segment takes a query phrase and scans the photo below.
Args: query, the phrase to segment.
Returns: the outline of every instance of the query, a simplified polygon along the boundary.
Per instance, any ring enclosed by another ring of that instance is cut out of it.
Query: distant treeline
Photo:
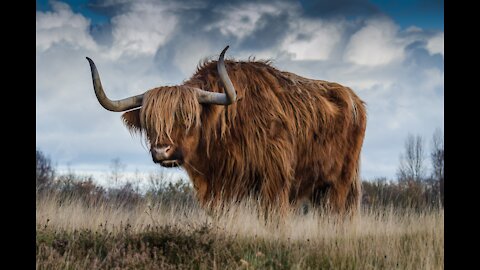
[[[91,176],[81,176],[71,172],[65,174],[57,175],[55,168],[51,164],[51,160],[40,151],[36,150],[36,155],[36,182],[37,196],[49,196],[55,193],[56,197],[61,201],[68,201],[72,199],[80,199],[88,205],[100,205],[110,202],[128,207],[133,207],[139,203],[148,202],[154,204],[160,204],[166,207],[173,205],[192,207],[196,207],[193,188],[187,180],[181,180],[174,183],[166,180],[166,175],[161,173],[151,174],[148,178],[148,188],[146,192],[141,192],[137,181],[124,181],[114,180],[121,182],[113,187],[107,188],[96,183],[95,179]],[[113,170],[112,174],[116,178],[121,178],[120,172],[116,171],[118,167],[113,166]],[[118,165],[118,159],[113,163]]]

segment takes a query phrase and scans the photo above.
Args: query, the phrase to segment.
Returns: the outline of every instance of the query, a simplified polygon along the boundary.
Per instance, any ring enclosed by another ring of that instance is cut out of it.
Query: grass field
[[[392,208],[372,210],[364,209],[359,216],[352,220],[340,222],[335,217],[318,215],[311,211],[306,214],[291,213],[279,222],[268,222],[258,217],[252,204],[235,205],[217,215],[210,216],[198,207],[189,207],[153,205],[142,203],[135,205],[108,203],[89,205],[78,199],[61,200],[55,196],[37,196],[36,224],[37,269],[443,269],[444,259],[444,210],[396,210]]]

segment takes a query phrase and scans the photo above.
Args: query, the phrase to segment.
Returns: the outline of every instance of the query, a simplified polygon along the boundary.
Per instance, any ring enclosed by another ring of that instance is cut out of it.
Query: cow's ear
[[[140,113],[140,109],[136,109],[124,113],[122,116],[122,119],[124,123],[130,131],[131,132],[140,133],[141,131]]]

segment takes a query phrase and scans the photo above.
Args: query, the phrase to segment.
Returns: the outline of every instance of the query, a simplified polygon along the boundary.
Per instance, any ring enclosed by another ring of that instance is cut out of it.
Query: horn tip
[[[223,50],[220,55],[221,55],[222,59],[225,53],[229,48],[231,46],[227,45]]]
[[[90,64],[94,64],[93,60],[91,58],[87,57],[86,58]]]

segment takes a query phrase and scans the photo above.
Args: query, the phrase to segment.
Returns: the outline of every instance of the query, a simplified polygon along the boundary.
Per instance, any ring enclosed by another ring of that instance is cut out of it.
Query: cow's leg
[[[324,210],[327,204],[327,194],[330,187],[330,185],[325,184],[327,185],[318,186],[314,188],[311,196],[309,197],[312,205],[318,211]]]
[[[347,198],[349,191],[349,187],[348,187],[344,185],[332,185],[328,191],[327,196],[327,206],[329,211],[334,214],[338,214],[342,215],[344,214],[346,210],[346,206]]]
[[[260,196],[260,200],[261,206],[259,209],[259,218],[264,219],[265,225],[277,227],[282,225],[286,221],[285,217],[288,215],[290,207],[289,196],[289,188],[279,188],[275,191],[271,190],[267,192],[268,188],[262,188]]]
[[[330,213],[353,217],[358,213],[360,207],[361,193],[361,182],[355,179],[349,183],[351,184],[342,183],[338,183],[335,185],[331,185],[317,193],[317,195],[322,204]]]
[[[353,217],[354,216],[360,211],[360,207],[362,195],[362,188],[361,181],[358,177],[358,174],[357,176],[353,181],[350,186],[346,201],[346,205],[345,205],[347,213]]]
[[[291,180],[283,178],[283,181],[265,181],[262,185],[260,190],[260,194],[262,204],[266,214],[266,216],[273,215],[278,215],[281,217],[285,217],[290,209],[290,202],[289,197]]]
[[[326,211],[327,213],[342,214],[345,212],[348,192],[349,190],[341,186],[335,185],[331,183],[324,183],[324,184],[315,188],[312,194],[311,198],[311,202],[314,207],[319,211]]]
[[[361,196],[362,191],[361,182],[359,174],[358,162],[351,164],[345,164],[342,172],[342,178],[347,180],[344,182],[340,182],[341,191],[335,194],[337,201],[339,201],[343,207],[341,207],[341,213],[351,217],[355,216],[359,212],[360,208]]]
[[[295,172],[294,170],[295,164],[294,152],[292,149],[292,144],[289,142],[287,133],[278,132],[274,134],[270,134],[276,139],[268,145],[269,149],[262,158],[265,165],[257,169],[258,178],[257,178],[256,182],[260,183],[259,188],[257,193],[260,197],[268,216],[273,215],[280,215],[280,217],[285,217],[288,213],[290,209],[290,194]]]
[[[202,206],[206,206],[205,205],[209,199],[207,195],[207,192],[208,188],[207,183],[202,177],[194,176],[190,176],[195,190],[196,192],[196,196],[198,200]]]
[[[216,216],[223,205],[221,204],[222,200],[221,195],[217,194],[213,192],[212,188],[204,178],[200,176],[191,177],[196,193],[197,199],[203,209],[205,209],[208,214],[212,216]]]

